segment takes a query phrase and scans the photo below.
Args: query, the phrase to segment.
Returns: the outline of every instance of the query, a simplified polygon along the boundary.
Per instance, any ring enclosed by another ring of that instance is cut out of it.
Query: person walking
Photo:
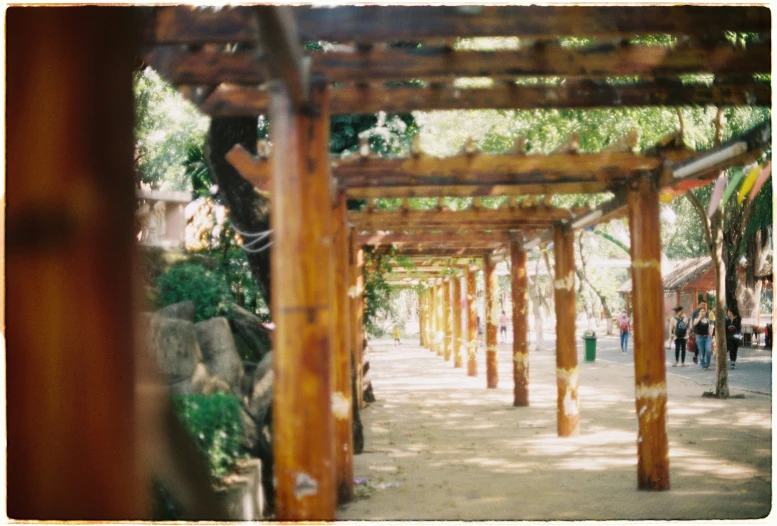
[[[710,369],[711,353],[711,341],[710,337],[713,331],[713,327],[708,315],[708,311],[704,307],[700,307],[696,316],[692,323],[693,328],[696,339],[699,360],[702,370],[706,371]]]
[[[398,325],[395,325],[393,331],[394,344],[395,346],[401,344],[400,337],[400,329]]]
[[[630,320],[626,310],[623,309],[617,320],[617,325],[620,331],[620,336],[621,350],[624,355],[627,351],[629,333],[630,331]]]
[[[731,364],[730,368],[735,370],[738,350],[742,338],[741,329],[741,319],[735,306],[730,306],[727,311],[726,322],[726,337],[727,347]]]
[[[696,364],[700,362],[698,360],[699,356],[698,347],[695,339],[696,337],[695,332],[691,331],[687,345],[689,352],[693,353],[693,363]],[[699,310],[703,308],[703,309],[707,310],[707,305],[706,301],[700,299],[696,309],[692,311],[690,322],[692,328],[694,326],[694,322],[698,316]],[[693,340],[691,343],[691,337]]]
[[[502,339],[502,343],[507,343],[507,330],[508,318],[504,310],[502,310],[501,315],[499,321],[499,332]]]
[[[683,306],[676,306],[673,310],[675,314],[670,323],[670,341],[674,338],[675,346],[675,361],[672,367],[677,367],[679,362],[682,367],[685,367],[686,345],[689,321],[683,310]]]

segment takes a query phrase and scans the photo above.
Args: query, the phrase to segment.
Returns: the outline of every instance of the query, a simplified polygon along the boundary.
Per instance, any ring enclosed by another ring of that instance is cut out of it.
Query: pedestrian
[[[624,355],[627,351],[629,333],[630,331],[630,326],[631,322],[627,313],[626,309],[622,309],[621,313],[617,320],[617,325],[620,331],[620,336],[621,350]]]
[[[394,344],[395,346],[401,344],[400,337],[400,330],[398,326],[399,325],[395,325],[393,330]]]
[[[482,345],[483,341],[484,329],[479,316],[477,318],[477,323],[478,341],[479,345]]]
[[[677,367],[679,362],[682,367],[685,367],[686,343],[688,332],[688,326],[689,320],[683,311],[683,307],[678,305],[673,310],[675,314],[670,323],[670,342],[674,338],[675,346],[675,361],[672,367]]]
[[[696,337],[696,343],[698,351],[698,356],[701,368],[705,371],[709,370],[711,358],[711,341],[710,337],[713,332],[713,327],[709,317],[708,312],[705,307],[700,307],[692,323],[694,333]]]
[[[731,364],[730,368],[735,370],[738,350],[742,338],[741,329],[741,320],[736,306],[730,306],[728,309],[726,319],[726,342]]]
[[[698,365],[699,361],[699,356],[698,347],[696,343],[696,333],[692,330],[689,336],[687,344],[688,351],[693,353],[693,363]],[[700,309],[707,309],[707,304],[705,300],[700,300],[698,303],[697,308],[692,312],[690,320],[691,327],[693,327],[696,319],[698,315]]]
[[[502,310],[501,315],[499,321],[499,329],[500,335],[502,339],[502,343],[507,343],[507,329],[508,319],[504,310]]]

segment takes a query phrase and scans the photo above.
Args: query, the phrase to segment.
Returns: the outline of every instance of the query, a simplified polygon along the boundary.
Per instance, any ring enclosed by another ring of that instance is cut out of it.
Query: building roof
[[[701,289],[714,288],[714,276],[712,272],[712,261],[710,256],[704,257],[671,261],[672,267],[663,275],[663,287],[664,291],[674,291],[681,290],[691,285],[697,289]],[[632,281],[629,279],[620,287],[619,292],[624,293],[631,293],[632,289]]]

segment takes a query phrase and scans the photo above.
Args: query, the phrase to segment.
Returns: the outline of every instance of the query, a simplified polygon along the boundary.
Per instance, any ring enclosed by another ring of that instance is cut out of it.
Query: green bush
[[[216,393],[212,395],[197,394],[191,395],[177,395],[172,398],[177,414],[207,460],[211,475],[215,478],[225,475],[233,469],[237,460],[247,456],[239,442],[243,434],[240,403],[235,395],[224,393]]]
[[[193,301],[195,306],[195,322],[206,320],[217,316],[229,316],[230,310],[233,300],[228,288],[220,276],[200,265],[189,263],[181,263],[173,266],[161,275],[157,283],[159,302],[164,306],[188,300]]]

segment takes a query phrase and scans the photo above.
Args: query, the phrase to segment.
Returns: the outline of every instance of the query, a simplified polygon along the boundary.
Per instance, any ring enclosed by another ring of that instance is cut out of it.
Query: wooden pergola
[[[770,141],[770,123],[703,153],[683,148],[682,135],[669,137],[647,152],[637,154],[634,135],[626,135],[601,152],[580,152],[576,136],[552,154],[532,154],[520,137],[508,154],[487,156],[469,145],[458,155],[441,159],[428,157],[415,146],[408,158],[379,158],[364,148],[348,159],[329,157],[329,116],[339,114],[460,109],[618,108],[632,106],[771,105],[771,85],[757,81],[755,74],[771,73],[769,40],[742,47],[726,42],[725,31],[770,33],[770,14],[766,7],[653,6],[649,7],[436,6],[288,7],[264,6],[211,9],[176,6],[145,8],[142,29],[146,62],[209,116],[267,116],[271,124],[271,149],[256,157],[237,147],[228,160],[260,191],[270,194],[274,235],[272,258],[275,376],[273,404],[277,517],[281,520],[334,520],[337,502],[351,499],[353,479],[351,432],[351,393],[350,362],[361,363],[365,245],[394,254],[432,258],[466,258],[481,261],[486,280],[486,386],[496,388],[496,257],[512,261],[514,405],[528,406],[529,366],[527,335],[526,253],[531,248],[553,241],[557,330],[558,436],[579,434],[578,373],[575,336],[574,231],[616,217],[629,217],[634,295],[638,489],[669,490],[658,192],[662,190],[681,192],[712,179],[722,168],[755,160]],[[458,323],[462,282],[440,273],[426,278],[418,271],[417,277],[430,285],[421,296],[421,343],[462,366],[461,349],[467,348],[468,374],[476,375],[474,323],[465,337]],[[615,196],[596,209],[561,210],[531,196],[605,192]],[[456,50],[456,38],[519,37],[521,49],[488,52]],[[469,210],[414,210],[409,197],[475,197]],[[76,50],[101,60],[97,43],[110,36],[79,23],[85,44]],[[474,319],[475,270],[465,264],[468,319]],[[639,43],[633,36],[673,35],[673,47]],[[396,211],[376,210],[374,198],[403,198],[403,207]],[[462,77],[490,78],[488,87],[460,88],[455,81]],[[507,207],[484,209],[478,197],[509,196]],[[581,47],[565,47],[561,37],[591,38],[594,43]],[[684,74],[713,74],[711,84],[686,83]],[[346,211],[346,199],[368,199],[368,206],[360,211]],[[305,42],[332,42],[327,51],[306,51]],[[100,76],[97,68],[84,75],[81,86]],[[23,42],[22,33],[10,33],[14,43]],[[113,405],[132,407],[126,396]],[[412,46],[394,47],[396,41],[411,42]]]

